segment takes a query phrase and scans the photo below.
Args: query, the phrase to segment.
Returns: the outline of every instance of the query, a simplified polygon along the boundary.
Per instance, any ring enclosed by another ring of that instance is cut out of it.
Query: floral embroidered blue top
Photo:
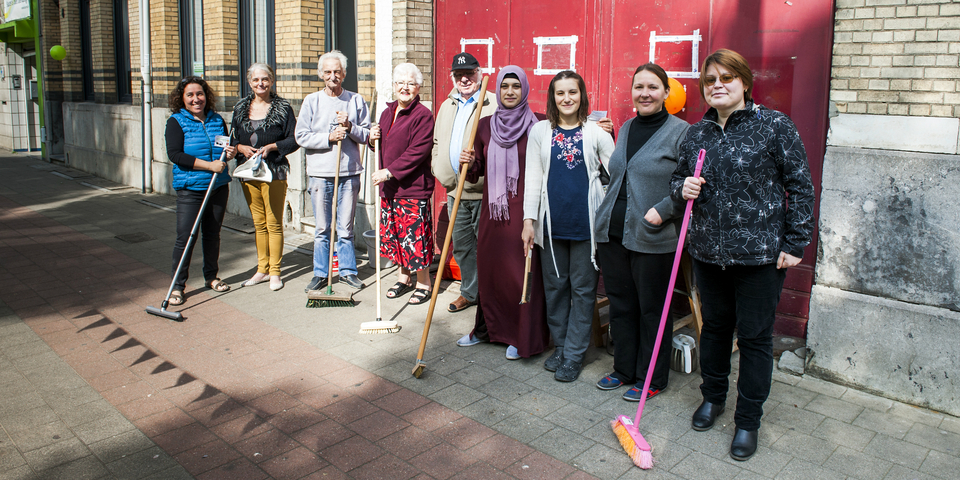
[[[554,239],[581,241],[590,240],[590,222],[588,208],[588,198],[589,182],[586,165],[584,161],[582,127],[578,126],[572,129],[554,128],[552,132],[551,149],[551,161],[547,186],[550,207],[552,232],[550,236]]]

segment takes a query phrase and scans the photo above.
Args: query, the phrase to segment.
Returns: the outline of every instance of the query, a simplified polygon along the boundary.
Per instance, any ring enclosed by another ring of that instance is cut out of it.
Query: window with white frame
[[[461,38],[460,42],[461,46],[461,52],[466,52],[467,45],[486,45],[486,67],[481,66],[481,72],[487,74],[492,74],[496,71],[492,64],[492,57],[494,41],[493,38],[479,39],[469,39]]]
[[[682,42],[691,42],[691,55],[692,63],[690,71],[666,71],[667,75],[672,78],[699,78],[699,44],[702,40],[699,29],[693,31],[691,35],[657,35],[655,30],[650,32],[649,63],[656,63],[656,51],[657,43],[673,43],[678,44]]]
[[[533,41],[537,46],[537,66],[534,71],[534,75],[554,75],[565,70],[569,70],[576,71],[575,63],[576,55],[576,47],[578,40],[577,35],[572,36],[556,37],[534,37]]]

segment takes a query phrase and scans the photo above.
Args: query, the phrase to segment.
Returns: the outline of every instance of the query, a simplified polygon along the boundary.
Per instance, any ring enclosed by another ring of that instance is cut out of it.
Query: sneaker
[[[610,374],[602,378],[596,385],[598,389],[603,390],[613,390],[621,387],[624,383],[612,374]]]
[[[327,285],[327,278],[325,277],[314,276],[308,284],[305,289],[305,293],[309,293],[312,290],[319,290]]]
[[[582,366],[581,362],[576,362],[572,360],[564,360],[557,370],[555,376],[555,380],[562,382],[572,382],[576,380],[581,372]]]
[[[466,347],[476,345],[483,342],[471,332],[461,338],[457,341],[457,345],[462,347]]]
[[[509,345],[506,350],[506,359],[511,360],[516,360],[521,358],[516,347]]]
[[[359,278],[355,275],[345,275],[339,277],[339,281],[347,285],[352,288],[357,289],[362,289],[364,286],[363,282],[359,280]]]
[[[563,348],[557,347],[554,352],[544,363],[544,368],[548,371],[552,372],[556,372],[563,360],[562,349]]]
[[[641,398],[640,396],[643,385],[644,384],[640,383],[635,386],[623,394],[622,399],[633,402],[639,402]],[[663,391],[661,389],[649,388],[647,392],[647,400],[649,400],[657,395]]]

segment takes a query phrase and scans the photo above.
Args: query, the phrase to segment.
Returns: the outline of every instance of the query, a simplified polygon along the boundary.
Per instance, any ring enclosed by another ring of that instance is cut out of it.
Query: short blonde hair
[[[397,82],[400,77],[411,76],[418,85],[422,85],[424,80],[423,75],[417,66],[411,63],[401,63],[394,68],[393,75],[393,81]]]

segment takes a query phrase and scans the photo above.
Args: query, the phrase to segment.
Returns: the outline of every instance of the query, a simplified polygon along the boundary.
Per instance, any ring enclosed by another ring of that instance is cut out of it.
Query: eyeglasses
[[[419,86],[419,84],[414,82],[394,82],[397,87],[402,88],[413,88]]]
[[[728,84],[735,80],[738,76],[734,74],[728,74],[723,74],[719,76],[719,79],[722,84]],[[705,76],[704,79],[705,85],[714,85],[718,77],[710,75],[712,76]]]

